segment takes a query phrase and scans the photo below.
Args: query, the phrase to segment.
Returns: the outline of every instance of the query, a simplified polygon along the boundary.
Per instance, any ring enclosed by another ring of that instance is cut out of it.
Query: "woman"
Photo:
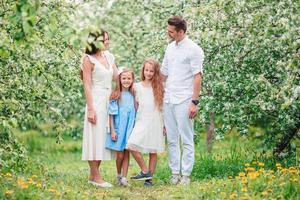
[[[83,81],[84,91],[86,102],[83,137],[82,156],[82,160],[87,160],[90,168],[90,174],[88,182],[99,187],[113,187],[110,183],[104,181],[100,174],[99,170],[100,164],[102,160],[111,160],[113,152],[105,148],[106,135],[108,122],[108,105],[111,89],[112,79],[117,77],[117,69],[114,63],[114,56],[107,51],[109,43],[108,33],[102,30],[101,32],[89,33],[88,44],[86,48],[81,67],[81,76]]]

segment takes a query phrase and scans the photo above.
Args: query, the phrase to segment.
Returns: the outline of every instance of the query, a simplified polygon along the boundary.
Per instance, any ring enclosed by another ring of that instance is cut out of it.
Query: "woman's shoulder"
[[[82,57],[82,62],[85,63],[90,63],[95,64],[96,60],[97,59],[92,56],[88,54],[84,54]]]
[[[105,51],[104,52],[105,55],[109,60],[114,62],[115,60],[115,58],[113,54],[107,50]]]

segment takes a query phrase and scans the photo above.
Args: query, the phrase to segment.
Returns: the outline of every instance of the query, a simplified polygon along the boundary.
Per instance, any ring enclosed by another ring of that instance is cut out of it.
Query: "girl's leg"
[[[136,161],[143,172],[144,173],[148,173],[148,169],[144,161],[142,154],[140,152],[134,151],[132,149],[131,153]]]
[[[153,176],[156,167],[157,159],[157,153],[149,153],[149,170]]]
[[[124,157],[122,165],[123,173],[123,177],[127,177],[128,170],[130,159],[130,155],[128,150],[124,150]]]
[[[122,151],[117,151],[116,155],[117,155],[116,161],[117,173],[119,175],[121,175],[122,170],[122,166],[124,158],[124,152]]]

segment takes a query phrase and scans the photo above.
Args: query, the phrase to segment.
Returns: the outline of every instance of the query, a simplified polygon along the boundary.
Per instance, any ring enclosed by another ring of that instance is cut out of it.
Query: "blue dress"
[[[106,138],[106,148],[118,151],[124,151],[125,148],[130,135],[132,131],[134,126],[135,118],[136,113],[134,105],[134,97],[130,92],[126,91],[125,92],[121,92],[121,98],[118,100],[114,100],[110,101],[108,111],[109,111],[109,115],[113,115],[113,120],[115,131],[117,135],[117,141],[113,141],[111,138],[110,132],[109,132],[107,137]]]

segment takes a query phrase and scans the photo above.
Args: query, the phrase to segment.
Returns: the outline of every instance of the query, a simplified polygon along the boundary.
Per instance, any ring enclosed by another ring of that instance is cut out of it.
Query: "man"
[[[169,166],[172,172],[172,176],[170,182],[172,184],[190,184],[190,175],[192,171],[194,162],[194,138],[193,120],[197,113],[198,98],[201,90],[201,78],[203,71],[203,66],[204,54],[202,49],[195,43],[186,36],[187,26],[186,22],[183,18],[176,16],[169,18],[167,28],[169,37],[173,40],[167,47],[162,64],[161,72],[163,75],[166,82],[165,88],[164,107],[164,120],[167,134],[169,161]],[[183,149],[182,160],[179,139],[180,137],[181,139]]]

